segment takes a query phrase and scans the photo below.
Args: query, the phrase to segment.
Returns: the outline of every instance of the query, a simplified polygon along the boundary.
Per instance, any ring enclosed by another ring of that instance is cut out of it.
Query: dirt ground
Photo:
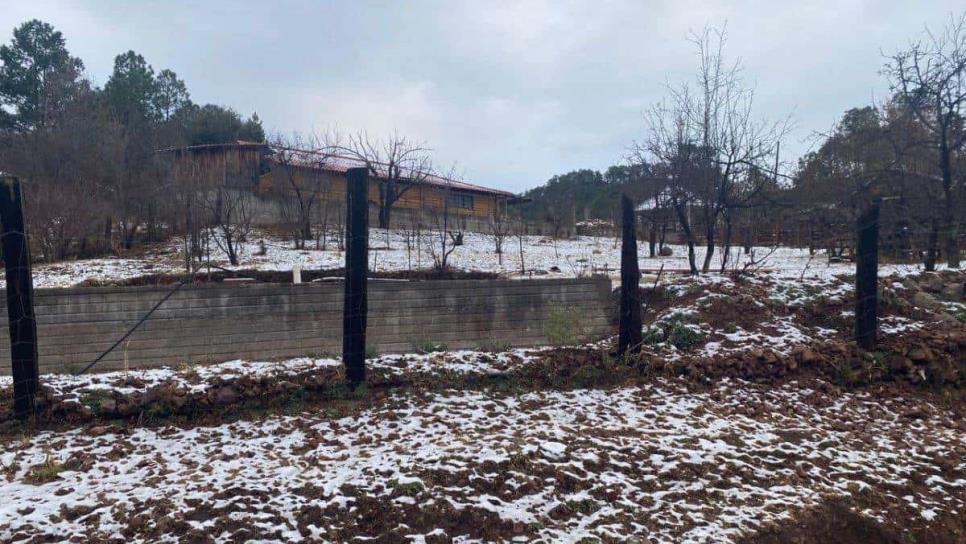
[[[39,413],[26,427],[10,418],[9,382],[0,395],[0,486],[6,500],[0,507],[0,540],[23,542],[240,542],[244,541],[505,542],[964,542],[966,535],[966,327],[963,323],[963,273],[887,277],[881,284],[881,332],[876,352],[859,352],[850,341],[851,286],[848,276],[802,281],[768,275],[745,278],[674,278],[642,293],[648,307],[641,355],[618,360],[610,340],[583,346],[488,352],[469,351],[379,356],[368,361],[368,383],[356,392],[345,388],[340,360],[305,358],[273,362],[247,361],[84,376],[47,376]]]

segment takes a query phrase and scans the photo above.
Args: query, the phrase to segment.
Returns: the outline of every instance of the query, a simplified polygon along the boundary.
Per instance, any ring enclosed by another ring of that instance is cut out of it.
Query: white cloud
[[[436,164],[459,163],[472,180],[520,191],[567,170],[585,167],[602,169],[620,160],[628,144],[643,133],[640,112],[663,95],[665,81],[690,77],[694,71],[693,49],[686,39],[688,31],[728,21],[730,56],[743,58],[748,78],[756,83],[760,114],[775,119],[794,111],[799,129],[782,148],[790,155],[806,150],[803,141],[812,131],[825,130],[843,111],[888,91],[879,73],[881,53],[903,46],[927,24],[938,26],[962,3],[949,0],[918,2],[851,0],[796,2],[667,0],[557,1],[550,0],[380,3],[307,3],[292,1],[252,4],[213,0],[200,5],[191,2],[133,3],[112,0],[12,2],[0,12],[0,29],[10,29],[31,16],[47,20],[63,31],[72,52],[82,57],[96,81],[106,81],[114,54],[134,48],[157,68],[172,68],[187,81],[194,99],[231,105],[245,115],[256,110],[271,130],[308,132],[333,126],[383,135],[394,130],[434,147]]]

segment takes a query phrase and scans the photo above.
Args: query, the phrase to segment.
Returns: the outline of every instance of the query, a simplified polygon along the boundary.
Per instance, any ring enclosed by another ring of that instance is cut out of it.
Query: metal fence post
[[[30,255],[23,212],[21,183],[14,177],[3,177],[0,183],[0,223],[2,227],[2,246],[5,268],[7,307],[14,392],[14,409],[17,417],[24,418],[32,413],[39,382],[36,321],[34,313]]]
[[[867,350],[875,349],[877,337],[877,276],[880,203],[877,198],[860,215],[857,222],[856,275],[855,337],[858,347]]]
[[[634,209],[631,201],[626,195],[622,195],[622,239],[621,262],[621,279],[618,354],[623,355],[628,352],[639,353],[643,342],[642,331],[642,313],[639,287],[640,277],[636,236]]]
[[[347,173],[346,243],[343,324],[343,360],[346,370],[346,376],[353,389],[365,380],[367,300],[368,236],[368,168],[350,168]]]

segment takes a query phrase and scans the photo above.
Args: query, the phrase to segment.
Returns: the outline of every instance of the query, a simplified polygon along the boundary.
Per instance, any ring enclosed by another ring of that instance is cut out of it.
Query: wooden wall
[[[432,212],[442,211],[446,192],[441,188],[425,185],[420,185],[407,190],[394,205],[394,209],[420,209]],[[341,174],[308,170],[296,172],[295,176],[296,182],[310,188],[316,183],[321,183],[323,200],[334,200],[341,203],[345,202],[345,176]],[[489,194],[459,191],[451,191],[452,194],[464,194],[473,196],[473,210],[452,207],[448,210],[451,215],[466,215],[487,219],[497,211],[497,196]],[[277,169],[260,177],[256,191],[263,196],[270,195],[279,188],[287,187],[291,184],[285,173]],[[379,186],[371,179],[369,192],[371,201],[379,203]]]

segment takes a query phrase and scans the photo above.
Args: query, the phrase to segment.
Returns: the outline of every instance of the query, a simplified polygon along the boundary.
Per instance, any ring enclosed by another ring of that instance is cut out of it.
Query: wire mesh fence
[[[429,351],[433,348],[557,344],[551,336],[574,340],[600,338],[614,334],[617,314],[609,283],[580,279],[594,273],[573,264],[573,281],[471,283],[454,281],[447,288],[388,281],[369,284],[383,251],[403,240],[409,253],[424,247],[421,239],[411,248],[412,232],[380,231],[370,239],[368,172],[364,167],[348,171],[345,222],[337,274],[306,269],[302,287],[303,272],[296,267],[284,286],[271,279],[281,273],[247,272],[194,255],[186,243],[187,272],[147,282],[143,289],[83,287],[47,293],[26,304],[22,285],[30,285],[30,262],[23,225],[7,225],[6,220],[17,215],[5,212],[4,252],[8,268],[8,303],[15,403],[19,414],[29,410],[42,371],[80,375],[92,372],[168,364],[186,366],[244,358],[268,360],[303,355],[332,355],[340,368],[338,378],[354,387],[366,381],[366,361],[377,351]],[[871,273],[859,271],[855,276],[860,284],[856,310],[856,335],[860,340],[875,336],[875,263]],[[641,271],[620,274],[623,295],[635,295],[625,301],[638,309],[651,305],[650,298],[641,299],[638,287]],[[630,209],[630,229],[625,229],[621,261],[637,264],[635,213]],[[445,231],[429,231],[426,236],[432,248],[440,234],[443,253],[464,240]],[[640,313],[626,312],[637,335],[630,335],[620,351],[642,345]],[[581,334],[558,334],[549,323],[563,314]],[[38,340],[33,305],[39,304],[42,338]],[[524,236],[518,236],[521,268],[524,262]],[[666,266],[663,261],[651,292],[656,291]],[[547,250],[560,256],[556,241],[550,239]],[[856,250],[860,256],[870,247],[867,242]],[[24,246],[6,245],[17,238]],[[525,243],[545,243],[540,238]]]

